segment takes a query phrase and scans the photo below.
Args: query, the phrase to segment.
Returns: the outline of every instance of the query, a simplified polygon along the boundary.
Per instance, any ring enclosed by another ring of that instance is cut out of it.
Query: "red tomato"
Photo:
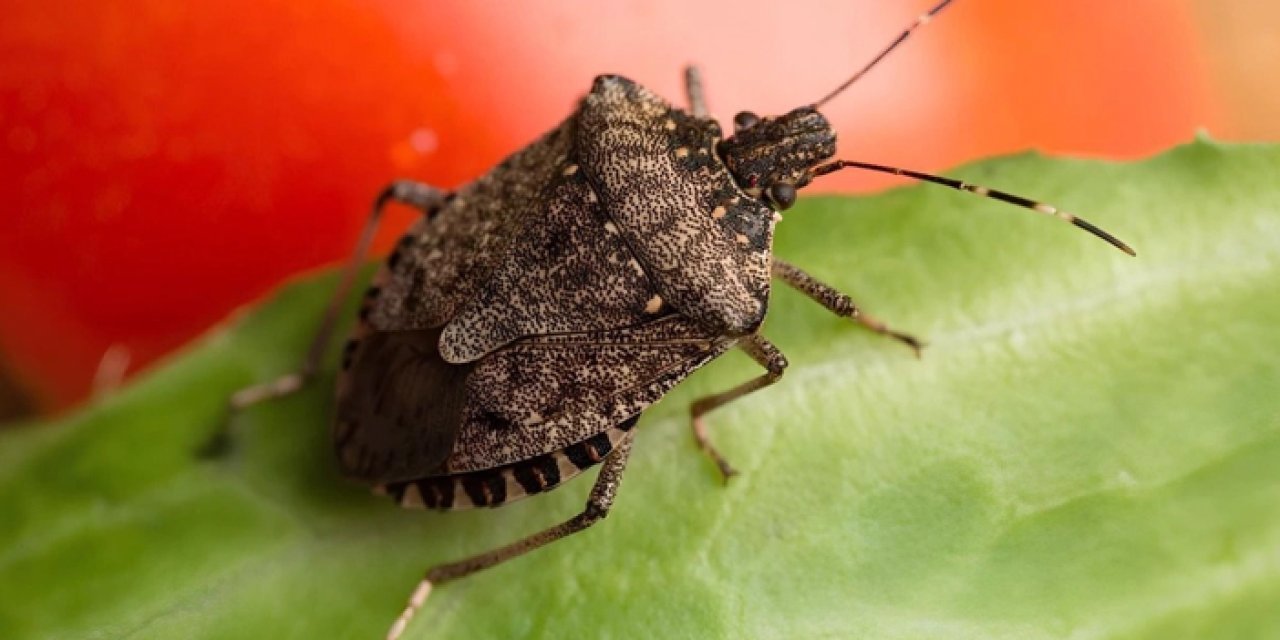
[[[393,0],[304,3],[271,1],[89,3],[35,0],[10,4],[0,25],[0,192],[6,200],[0,229],[0,349],[49,408],[83,398],[104,351],[117,344],[131,353],[131,372],[180,345],[291,274],[345,257],[377,188],[396,176],[453,186],[473,177],[565,117],[597,72],[621,73],[681,102],[680,67],[690,61],[702,65],[712,110],[725,122],[740,108],[773,114],[818,99],[878,51],[928,3],[869,0],[847,3],[753,1],[714,6],[673,0],[620,3],[439,3]],[[974,157],[1029,147],[1113,156],[1144,154],[1189,138],[1195,127],[1217,123],[1199,68],[1186,6],[1166,0],[1024,2],[1019,0],[959,0],[882,65],[824,110],[840,131],[843,156],[935,170]],[[819,185],[824,190],[879,183],[846,172]]]

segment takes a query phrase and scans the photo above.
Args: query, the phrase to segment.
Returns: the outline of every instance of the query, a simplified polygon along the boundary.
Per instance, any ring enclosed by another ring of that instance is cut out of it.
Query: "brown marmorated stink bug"
[[[696,69],[686,70],[689,111],[678,110],[634,82],[618,76],[600,76],[570,118],[456,193],[406,181],[394,182],[377,197],[363,235],[301,371],[235,394],[232,409],[289,393],[314,375],[385,203],[398,200],[423,211],[373,279],[342,357],[332,438],[343,472],[391,496],[402,506],[447,510],[494,506],[552,489],[591,466],[604,463],[583,512],[562,523],[498,549],[429,569],[387,637],[397,638],[436,584],[463,577],[589,527],[608,513],[630,452],[633,428],[642,412],[690,373],[732,348],[742,349],[766,370],[761,376],[691,405],[693,437],[726,478],[735,472],[706,439],[705,413],[777,381],[788,364],[783,354],[758,332],[768,305],[771,280],[776,278],[843,317],[920,350],[921,342],[861,312],[849,297],[771,254],[774,224],[814,178],[848,167],[906,176],[989,197],[1069,221],[1132,255],[1130,247],[1089,223],[1054,207],[958,180],[875,164],[835,160],[835,133],[818,108],[846,89],[951,2],[944,0],[922,15],[874,59],[823,99],[775,118],[740,112],[728,139],[707,114]]]

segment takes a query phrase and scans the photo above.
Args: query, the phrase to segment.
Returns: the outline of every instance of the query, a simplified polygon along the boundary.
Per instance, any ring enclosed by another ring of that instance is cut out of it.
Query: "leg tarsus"
[[[196,456],[201,459],[212,460],[221,459],[230,452],[233,441],[231,430],[234,413],[229,409],[224,413],[221,421],[217,428],[196,451]]]
[[[898,341],[911,348],[917,358],[921,358],[926,343],[912,335],[895,330],[882,321],[862,311],[849,296],[822,282],[799,268],[784,261],[775,258],[772,269],[773,276],[799,291],[837,315],[850,319],[875,332]]]
[[[852,319],[867,328],[877,333],[901,342],[913,350],[914,354],[918,359],[922,358],[922,351],[928,344],[909,334],[897,331],[889,327],[881,320],[862,311],[854,305]]]
[[[606,517],[616,496],[621,476],[629,458],[633,437],[628,434],[606,458],[583,511],[566,521],[495,550],[458,561],[431,567],[415,589],[407,605],[388,632],[387,640],[397,640],[417,612],[423,605],[434,585],[461,578],[511,559],[587,528]]]
[[[738,473],[719,452],[709,440],[704,417],[706,413],[755,391],[773,384],[781,377],[788,363],[785,357],[774,345],[758,334],[753,334],[743,339],[738,345],[759,364],[766,369],[766,373],[726,391],[701,398],[693,403],[690,408],[692,430],[695,441],[700,449],[715,463],[725,483]]]
[[[696,414],[692,418],[692,427],[695,440],[701,451],[715,463],[725,484],[729,482],[731,478],[740,474],[711,443],[707,432],[705,419],[700,413],[705,413],[708,409],[699,409],[695,403],[690,412]]]
[[[314,377],[314,368],[304,366],[302,370],[279,377],[271,381],[243,388],[232,394],[229,400],[230,411],[237,412],[264,401],[289,395],[299,390]]]
[[[314,376],[314,371],[300,370],[264,383],[260,383],[239,389],[231,395],[227,402],[224,416],[218,428],[198,450],[199,458],[220,458],[229,452],[233,443],[231,431],[235,417],[240,412],[258,403],[292,394],[306,385]]]

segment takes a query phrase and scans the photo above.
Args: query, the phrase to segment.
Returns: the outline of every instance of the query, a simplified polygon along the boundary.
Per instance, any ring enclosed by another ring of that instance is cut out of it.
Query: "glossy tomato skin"
[[[703,67],[713,112],[726,122],[740,108],[773,114],[816,99],[893,37],[928,2],[791,3],[783,15],[772,2],[695,6],[673,0],[572,6],[545,0],[515,11],[487,3],[421,3],[408,0],[184,3],[154,0],[96,4],[24,0],[13,4],[0,26],[0,188],[6,200],[0,226],[0,350],[48,408],[66,406],[84,397],[103,354],[114,344],[129,354],[133,371],[190,339],[289,275],[345,257],[365,217],[370,196],[389,179],[406,176],[449,187],[471,179],[563,118],[597,72],[625,74],[678,101],[680,67],[695,60]],[[864,81],[824,110],[840,131],[842,155],[937,170],[972,157],[1036,146],[1050,150],[1121,156],[1147,153],[1189,137],[1195,126],[1215,123],[1216,114],[1198,71],[1186,7],[1166,0],[1043,2],[961,0]],[[817,185],[817,189],[844,189],[881,183],[847,175]],[[383,247],[407,218],[404,212],[381,233]]]
[[[320,3],[306,11],[292,3],[178,3],[143,0],[127,3],[23,3],[0,27],[5,50],[0,97],[3,192],[9,194],[0,228],[0,308],[23,310],[0,318],[0,348],[49,405],[60,406],[83,396],[102,355],[113,343],[127,346],[134,369],[178,346],[292,274],[336,259],[349,251],[373,192],[391,177],[409,174],[452,185],[481,172],[510,145],[487,133],[484,115],[457,102],[431,57],[406,53],[403,38],[389,27],[390,15],[351,3]],[[414,131],[427,125],[467,135],[419,134],[416,153]]]

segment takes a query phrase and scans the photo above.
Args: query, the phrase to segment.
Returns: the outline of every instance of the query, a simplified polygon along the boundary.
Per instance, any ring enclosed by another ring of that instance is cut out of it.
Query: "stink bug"
[[[774,118],[739,112],[729,138],[707,114],[696,69],[685,74],[690,110],[676,109],[638,84],[618,76],[599,76],[575,112],[552,131],[455,193],[407,181],[392,183],[380,196],[301,372],[235,394],[233,409],[291,392],[314,375],[385,203],[406,202],[422,212],[374,278],[342,357],[332,438],[343,471],[406,506],[446,510],[496,506],[553,488],[597,463],[603,465],[583,512],[561,524],[484,554],[429,569],[388,636],[398,637],[435,584],[472,574],[588,527],[608,514],[632,446],[632,430],[642,411],[693,371],[732,348],[743,349],[766,373],[731,389],[700,399],[690,407],[694,439],[726,478],[735,472],[707,439],[704,417],[711,410],[778,381],[788,364],[782,353],[758,332],[768,307],[771,280],[778,279],[837,314],[919,350],[921,342],[863,313],[849,297],[771,254],[774,226],[802,188],[818,177],[847,167],[896,174],[990,197],[1071,222],[1132,255],[1130,247],[1078,217],[1019,196],[934,175],[869,163],[835,160],[835,133],[818,108],[837,96],[950,3],[944,0],[922,15],[873,60],[820,101]]]

